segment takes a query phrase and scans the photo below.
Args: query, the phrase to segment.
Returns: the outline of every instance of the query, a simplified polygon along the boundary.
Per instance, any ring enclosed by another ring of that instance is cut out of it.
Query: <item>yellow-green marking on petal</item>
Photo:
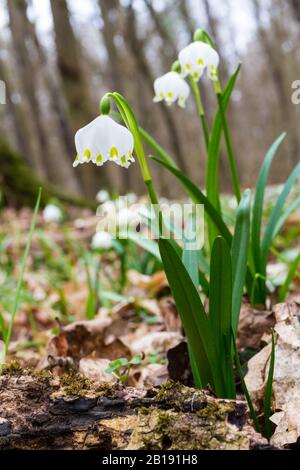
[[[125,166],[127,162],[126,157],[126,155],[123,155],[120,160],[122,166]]]
[[[118,158],[118,151],[116,147],[112,147],[110,151],[110,157],[115,159]]]
[[[96,159],[96,163],[101,163],[103,159],[102,154],[99,154]]]
[[[84,156],[89,159],[91,156],[91,151],[88,149],[86,149],[84,153]]]

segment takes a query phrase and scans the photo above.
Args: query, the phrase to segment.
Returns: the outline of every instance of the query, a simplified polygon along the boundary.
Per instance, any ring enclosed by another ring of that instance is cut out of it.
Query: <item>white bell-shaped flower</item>
[[[218,79],[218,69],[219,63],[220,61],[219,56],[215,49],[214,50],[211,46],[208,56],[207,61],[207,71],[209,78],[213,81],[217,81]]]
[[[110,196],[107,190],[101,190],[96,194],[96,198],[97,202],[102,203],[106,202],[106,201],[110,200]]]
[[[177,72],[171,71],[162,76],[158,78],[154,81],[154,89],[155,93],[154,102],[159,102],[164,100],[169,105],[177,101],[179,106],[185,107],[185,102],[189,95],[190,91],[189,87],[183,79]]]
[[[190,44],[180,51],[178,58],[180,63],[182,76],[185,77],[189,75],[192,76],[195,81],[199,80],[203,74],[206,67],[208,67],[208,74],[211,79],[216,80],[217,78],[217,69],[219,62],[219,57],[216,51],[208,44],[200,41],[197,41]]]
[[[57,206],[53,204],[49,204],[44,208],[43,213],[43,217],[45,221],[45,222],[49,223],[54,222],[58,222],[62,221],[63,217],[63,215],[61,209]]]
[[[134,138],[130,131],[125,127],[117,123],[107,115],[100,115],[86,126],[77,131],[75,138],[75,142],[77,153],[76,159],[72,166],[76,167],[79,164],[92,161],[98,166],[102,166],[106,161],[112,161],[127,169],[134,160],[132,155],[134,147]]]
[[[92,248],[95,249],[109,250],[112,246],[112,241],[113,239],[111,234],[107,232],[102,231],[100,232],[96,232],[93,237],[92,240]]]

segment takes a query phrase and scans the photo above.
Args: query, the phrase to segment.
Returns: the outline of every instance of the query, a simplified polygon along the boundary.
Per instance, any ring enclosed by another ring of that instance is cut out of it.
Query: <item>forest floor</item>
[[[238,376],[237,380],[238,400],[218,400],[210,390],[194,390],[186,342],[179,317],[160,263],[144,250],[132,243],[127,244],[125,258],[118,247],[103,253],[91,249],[91,241],[99,219],[88,210],[67,208],[65,221],[46,223],[41,210],[38,216],[24,278],[22,293],[9,347],[7,362],[0,375],[0,449],[113,449],[227,449],[280,448],[295,445],[300,435],[300,279],[296,276],[285,303],[275,305],[276,293],[287,271],[290,252],[299,250],[300,214],[296,213],[287,222],[282,236],[278,238],[269,269],[271,294],[267,310],[254,310],[244,298],[240,316],[238,347],[250,393],[260,417],[263,410],[263,400],[271,349],[271,328],[276,331],[276,359],[272,402],[274,433],[269,442],[253,428]],[[27,239],[32,216],[32,210],[5,208],[1,210],[0,231],[0,311],[4,324],[8,325],[20,269],[20,263]],[[5,347],[0,339],[0,350]],[[281,258],[275,257],[278,249]]]

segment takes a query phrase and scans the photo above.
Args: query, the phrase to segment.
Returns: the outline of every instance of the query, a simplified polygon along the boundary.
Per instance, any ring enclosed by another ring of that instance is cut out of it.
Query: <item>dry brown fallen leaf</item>
[[[39,364],[40,369],[51,367],[51,361],[53,364],[53,358],[57,358],[62,357],[71,359],[76,366],[82,358],[90,357],[113,360],[120,357],[131,358],[131,353],[128,347],[118,338],[113,337],[110,341],[106,337],[106,330],[111,324],[111,319],[101,317],[89,321],[87,320],[73,323],[65,327],[61,330],[60,334],[52,338],[49,342],[46,348],[45,353]],[[52,358],[49,363],[49,357]]]
[[[103,383],[107,382],[109,383],[116,382],[117,380],[116,376],[110,373],[106,372],[106,370],[109,366],[110,360],[106,359],[94,358],[84,358],[79,361],[79,372],[89,379],[98,382]]]
[[[266,332],[270,334],[271,330],[275,323],[274,313],[270,311],[255,310],[248,304],[243,303],[241,307],[237,341],[237,346],[239,350],[244,348],[248,348],[259,349],[261,344],[261,339]]]
[[[166,353],[169,349],[177,345],[182,339],[182,335],[177,332],[156,331],[148,333],[147,335],[138,338],[130,343],[130,347],[133,355],[143,353],[146,355],[154,352],[158,354]]]
[[[129,291],[130,295],[137,296],[141,296],[147,293],[148,297],[157,295],[161,291],[165,288],[169,286],[164,272],[158,272],[151,276],[145,275],[138,272],[134,270],[128,270],[128,279],[131,286],[132,286]]]
[[[300,310],[296,301],[291,303],[279,304],[275,306],[274,311],[276,322],[274,329],[276,333],[275,360],[275,366],[273,386],[273,393],[272,408],[276,411],[270,419],[277,425],[274,435],[271,440],[272,444],[279,446],[296,442],[300,435],[300,325],[299,320]],[[271,349],[270,343],[248,362],[248,373],[246,376],[246,381],[251,397],[259,410],[261,409],[268,375]]]
[[[161,313],[161,315],[164,321],[165,327],[167,331],[180,331],[182,326],[181,320],[177,311],[175,302],[173,298],[171,297],[163,297],[163,298],[159,300],[159,306]]]

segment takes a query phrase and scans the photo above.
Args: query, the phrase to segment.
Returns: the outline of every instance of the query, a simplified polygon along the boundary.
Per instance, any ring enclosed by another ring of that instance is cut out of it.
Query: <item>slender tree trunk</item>
[[[299,0],[290,0],[290,4],[294,13],[295,16],[298,22],[300,23],[300,4]]]
[[[161,38],[163,43],[162,52],[164,56],[164,62],[170,66],[172,62],[176,60],[178,52],[176,45],[171,35],[171,31],[167,28],[166,24],[160,14],[157,13],[153,4],[153,0],[143,0],[148,10],[151,17],[157,33],[158,33]]]
[[[27,98],[30,105],[30,116],[27,117],[33,125],[39,146],[38,152],[32,155],[33,163],[39,175],[45,177],[47,174],[47,160],[49,157],[49,150],[46,136],[42,127],[42,113],[37,96],[33,78],[33,66],[30,53],[27,49],[26,44],[26,22],[24,19],[24,0],[16,0],[12,1],[7,1],[7,6],[9,14],[9,21],[12,37],[16,60],[22,88],[23,99]]]
[[[23,1],[23,15],[25,23],[27,40],[30,43],[32,51],[36,52],[37,68],[49,99],[49,114],[47,117],[47,125],[55,137],[51,139],[52,147],[51,158],[48,163],[48,175],[50,180],[58,186],[63,187],[65,191],[80,194],[81,190],[79,185],[78,172],[74,171],[71,164],[74,159],[75,150],[74,139],[69,124],[63,104],[63,97],[50,71],[47,66],[47,57],[37,37],[34,25],[30,22],[26,14],[27,4]]]
[[[0,77],[4,80],[6,87],[6,101],[9,113],[11,117],[12,121],[18,149],[28,164],[31,165],[32,163],[32,157],[35,151],[32,140],[33,135],[31,139],[26,123],[26,118],[23,107],[19,104],[14,104],[11,99],[12,93],[10,79],[9,75],[5,66],[1,59],[0,55]]]
[[[292,130],[293,126],[293,118],[291,114],[289,96],[287,93],[287,87],[285,83],[285,72],[283,67],[284,61],[282,60],[280,48],[270,43],[267,33],[263,26],[261,25],[260,16],[260,6],[258,0],[253,0],[253,4],[255,16],[258,26],[258,32],[260,39],[269,67],[275,89],[279,107],[283,119]],[[299,156],[298,157],[299,145],[297,136],[295,133],[292,137],[292,146],[291,153],[293,162],[298,162]]]
[[[106,49],[107,51],[109,67],[109,73],[111,81],[115,90],[121,92],[119,93],[124,94],[124,89],[122,77],[123,77],[123,72],[118,50],[115,44],[115,33],[118,33],[118,17],[119,19],[118,11],[120,11],[120,5],[119,0],[110,0],[108,3],[107,0],[98,0],[98,2],[103,22],[102,30],[101,30]]]

